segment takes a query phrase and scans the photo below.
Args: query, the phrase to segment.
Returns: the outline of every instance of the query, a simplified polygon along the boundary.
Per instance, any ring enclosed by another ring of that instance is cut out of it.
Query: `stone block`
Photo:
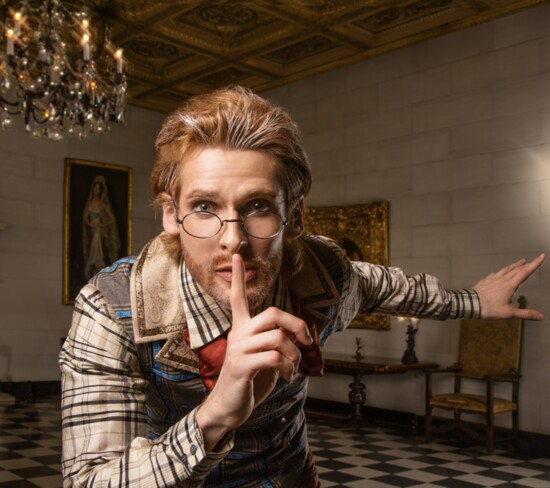
[[[344,137],[341,133],[330,130],[326,130],[324,131],[319,131],[309,134],[304,134],[303,139],[304,145],[310,157],[315,154],[337,149],[344,147]]]
[[[34,165],[35,157],[16,152],[0,151],[0,175],[2,179],[13,177],[32,178],[34,174]]]
[[[482,187],[491,183],[491,154],[482,154],[473,156],[461,158],[456,158],[419,165],[415,165],[413,169],[413,194],[420,194],[432,193],[437,190],[440,191],[451,191],[459,189],[468,188]]]
[[[474,255],[489,254],[493,252],[493,233],[492,224],[485,222],[471,222],[462,224],[454,224],[450,227],[449,234],[449,239],[450,243],[449,247],[450,255],[454,256],[461,255]]]
[[[397,110],[390,110],[379,113],[375,116],[365,116],[362,121],[347,123],[344,128],[346,145],[351,145],[362,144],[366,142],[374,142],[403,137],[412,133],[412,112],[408,109],[399,109]]]
[[[379,147],[379,165],[380,169],[413,165],[417,164],[446,159],[450,158],[450,150],[451,146],[450,133],[448,130],[437,130],[439,131],[426,132],[389,140],[381,141]]]
[[[486,223],[477,223],[418,226],[412,229],[412,240],[413,256],[416,257],[469,255],[490,254],[493,250],[493,232],[491,226]]]
[[[346,91],[326,96],[322,99],[316,102],[317,118],[317,125],[321,124],[325,120],[338,119],[346,121],[353,120],[362,119],[376,114],[377,106],[377,90],[361,90]]]
[[[325,178],[331,176],[349,175],[351,173],[360,173],[375,170],[377,162],[376,158],[377,152],[377,145],[373,143],[342,148],[322,153],[318,153],[312,163],[313,171],[316,178]]]
[[[522,147],[539,143],[541,138],[541,132],[542,116],[539,110],[531,112],[519,114],[474,122],[451,128],[451,149],[453,157],[492,152],[500,150]]]
[[[409,107],[420,102],[448,95],[451,90],[451,73],[448,66],[443,66],[419,72],[412,73],[397,79],[388,80],[379,85],[379,110],[382,112],[399,108]]]
[[[30,202],[21,201],[10,199],[0,198],[0,222],[8,224],[8,228],[14,226],[24,226],[31,227],[34,223],[34,205]],[[0,239],[2,238],[2,234],[0,234]]]
[[[389,242],[389,255],[392,261],[395,259],[412,258],[412,243],[413,239],[412,237],[413,229],[410,227],[391,227],[391,217],[390,219]],[[391,213],[391,206],[390,211]]]
[[[526,253],[538,255],[541,252],[550,250],[550,215],[519,219],[503,220],[498,220],[493,223],[494,242],[493,246],[496,253]]]
[[[539,181],[544,182],[544,180],[550,179],[550,144],[542,144],[538,145],[528,146],[519,149],[500,151],[493,154],[493,182],[496,184],[501,184],[532,181]],[[543,190],[542,194],[544,198],[545,193]]]
[[[540,142],[545,143],[550,143],[550,109],[545,109],[547,110],[543,110],[541,115],[542,117],[541,138]]]
[[[24,178],[16,176],[0,179],[0,194],[4,199],[17,200],[39,204],[45,204],[61,206],[63,198],[63,189],[61,181],[38,180],[33,178]]]
[[[64,160],[44,158],[36,158],[35,163],[35,170],[34,177],[39,180],[43,180],[62,183],[64,180],[64,172],[65,162]]]
[[[346,179],[343,177],[331,178],[324,178],[316,179],[308,196],[306,202],[307,206],[330,206],[343,205],[346,200]]]
[[[398,227],[443,224],[451,222],[451,198],[449,194],[443,193],[434,193],[434,194],[411,197],[395,198],[391,200],[391,214],[392,224]]]
[[[540,192],[537,183],[522,183],[520,184],[506,185],[457,191],[452,193],[452,214],[453,222],[487,221],[501,219],[511,219],[521,217],[526,217],[538,215],[540,210]]]
[[[421,103],[416,105],[412,108],[412,116],[413,132],[419,132],[440,129],[454,126],[473,121],[482,120],[491,117],[492,103],[491,94],[487,89],[478,91],[462,93],[428,102]]]
[[[451,254],[451,235],[450,233],[451,227],[450,223],[445,225],[419,226],[412,228],[412,253],[413,257],[439,256],[437,257],[447,256]]]
[[[542,63],[542,72],[546,72],[550,71],[550,35],[547,30],[546,36],[541,39]]]
[[[12,226],[2,233],[2,238],[0,241],[0,252],[23,254],[29,254],[41,256],[60,256],[62,247],[62,233],[57,230],[32,228],[17,226]]]
[[[550,31],[550,5],[542,5],[535,8],[527,9],[509,16],[505,16],[492,22],[492,26],[494,34],[494,48],[498,49],[504,47],[524,43],[528,41],[537,39],[547,35]]]
[[[545,73],[530,77],[521,79],[495,87],[493,91],[493,112],[496,117],[507,115],[533,111],[548,108],[550,108],[550,91],[548,88],[550,85],[550,73]]]
[[[411,194],[411,168],[393,168],[387,170],[368,172],[355,174],[351,174],[346,177],[346,202],[350,204],[355,203],[363,203],[375,200],[386,200],[398,196],[407,196]]]
[[[485,53],[452,63],[452,89],[453,93],[471,90],[477,90],[494,87],[497,83],[514,79],[521,78],[539,73],[541,68],[541,57],[540,44],[537,40]]]
[[[493,41],[492,30],[486,25],[479,25],[452,32],[446,35],[426,40],[413,46],[412,51],[412,58],[415,69],[422,70],[436,67],[484,53],[493,49]]]

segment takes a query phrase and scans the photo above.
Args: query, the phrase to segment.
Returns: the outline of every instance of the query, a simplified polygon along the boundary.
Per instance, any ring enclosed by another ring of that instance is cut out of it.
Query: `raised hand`
[[[234,254],[232,260],[232,279],[230,297],[232,312],[232,328],[228,335],[225,360],[215,387],[197,412],[197,422],[203,433],[206,446],[213,447],[226,432],[237,427],[247,420],[255,407],[269,395],[275,386],[279,375],[290,381],[298,367],[300,360],[300,353],[295,344],[296,339],[307,346],[312,341],[305,323],[300,319],[279,309],[272,307],[251,318],[246,295],[246,288],[244,264],[240,255]]]
[[[510,318],[515,317],[530,320],[544,320],[544,315],[539,311],[531,309],[520,309],[512,305],[511,301],[519,286],[535,271],[543,264],[546,258],[546,254],[542,254],[530,262],[523,259],[503,268],[499,271],[491,274],[477,283],[473,288],[477,292],[480,299],[482,318]]]

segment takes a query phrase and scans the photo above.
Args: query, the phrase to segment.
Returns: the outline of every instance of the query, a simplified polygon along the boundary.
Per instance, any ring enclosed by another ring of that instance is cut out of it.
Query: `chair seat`
[[[487,405],[486,396],[473,394],[461,393],[457,393],[455,394],[444,394],[432,396],[429,402],[430,406],[434,407],[450,409],[459,409],[464,411],[468,411],[480,413],[485,413],[487,410]],[[505,399],[495,397],[493,412],[498,413],[518,410],[515,403]]]

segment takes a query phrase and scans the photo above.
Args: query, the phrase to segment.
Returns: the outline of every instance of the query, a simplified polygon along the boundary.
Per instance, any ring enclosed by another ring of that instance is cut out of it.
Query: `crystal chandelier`
[[[82,139],[89,134],[108,131],[110,122],[124,123],[127,84],[122,50],[114,48],[109,39],[106,24],[97,6],[91,1],[33,0],[8,1],[4,4],[3,33],[5,52],[0,52],[0,100],[1,106],[0,123],[4,130],[12,126],[13,116],[19,115],[23,117],[26,131],[34,137],[47,136],[50,140],[59,141],[67,134]]]

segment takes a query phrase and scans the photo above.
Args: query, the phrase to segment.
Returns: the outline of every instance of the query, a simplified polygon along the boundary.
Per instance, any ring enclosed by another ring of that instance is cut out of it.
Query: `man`
[[[542,321],[541,312],[515,309],[509,302],[519,285],[544,262],[542,255],[529,263],[522,260],[484,279],[470,290],[444,290],[432,276],[408,277],[397,269],[350,261],[332,241],[321,237],[304,237],[303,202],[311,184],[310,168],[296,127],[287,113],[241,87],[235,87],[192,98],[165,121],[156,142],[157,153],[151,180],[156,203],[162,210],[164,232],[148,244],[137,258],[124,258],[95,276],[77,297],[71,331],[59,357],[63,376],[63,462],[64,486],[94,486],[163,487],[174,486],[315,487],[319,485],[307,442],[304,409],[308,376],[322,373],[321,348],[331,333],[344,329],[358,311],[377,312],[442,319],[462,317],[521,317]]]

